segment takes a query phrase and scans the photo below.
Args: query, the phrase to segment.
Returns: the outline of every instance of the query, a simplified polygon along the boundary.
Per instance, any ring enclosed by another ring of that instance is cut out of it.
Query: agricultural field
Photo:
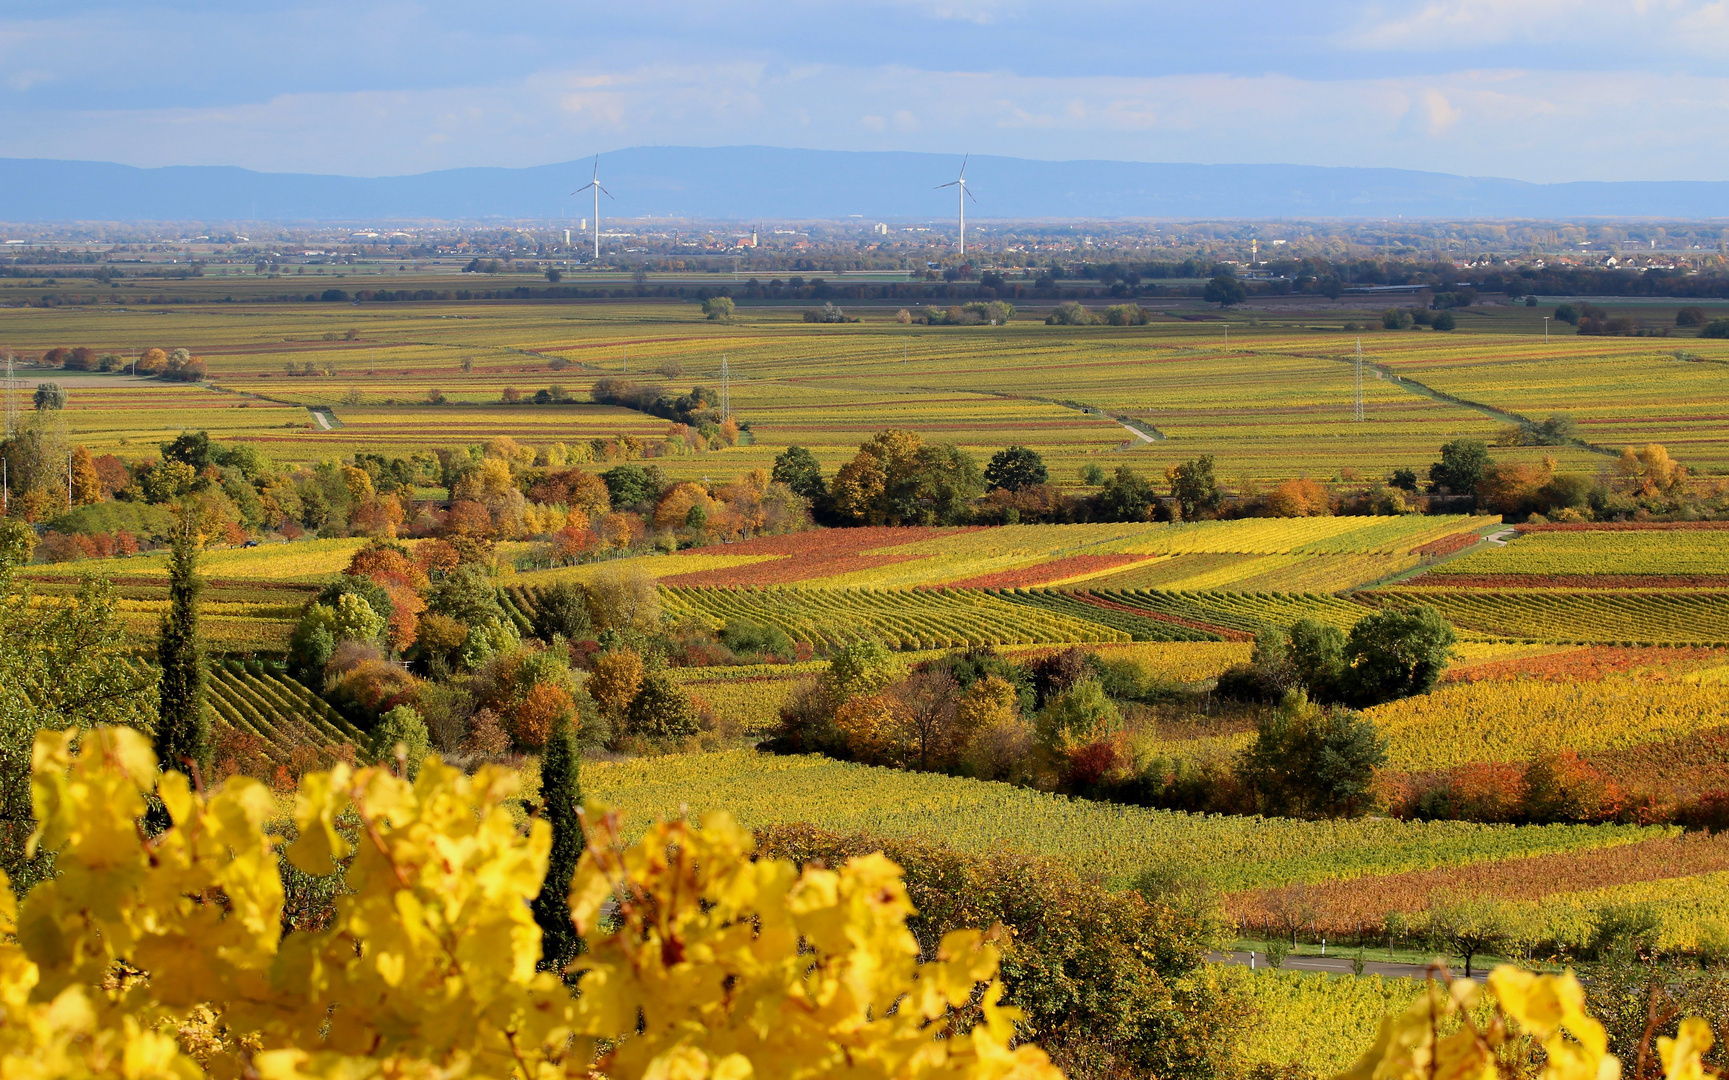
[[[811,756],[776,757],[745,750],[590,764],[584,770],[584,792],[597,803],[620,810],[638,831],[657,816],[725,808],[748,826],[807,821],[833,830],[931,839],[965,851],[987,852],[998,846],[1050,858],[1079,872],[1126,884],[1148,868],[1165,867],[1200,873],[1226,892],[1499,861],[1532,855],[1614,848],[1672,834],[1675,829],[1622,825],[1510,827],[1453,822],[1404,822],[1387,819],[1323,822],[1182,814],[1071,799],[1013,786],[844,763]]]
[[[721,357],[729,362],[734,410],[753,426],[753,445],[665,464],[679,478],[761,467],[788,444],[806,445],[830,471],[883,426],[907,426],[982,454],[1018,442],[1044,453],[1057,483],[1074,485],[1079,466],[1128,464],[1152,475],[1197,454],[1213,454],[1228,483],[1302,477],[1345,483],[1427,465],[1440,443],[1463,434],[1488,439],[1507,419],[1495,410],[1561,410],[1625,377],[1647,416],[1620,427],[1586,408],[1577,410],[1592,441],[1611,447],[1657,440],[1706,468],[1729,464],[1703,422],[1720,399],[1710,364],[1675,361],[1670,350],[1634,341],[1564,339],[1544,348],[1506,335],[1369,334],[1363,347],[1370,362],[1421,379],[1452,364],[1464,373],[1437,387],[1484,408],[1437,400],[1372,368],[1365,387],[1365,420],[1352,421],[1352,341],[1260,317],[1234,318],[1228,352],[1218,326],[1164,319],[1144,327],[1049,327],[1032,320],[982,328],[901,326],[891,310],[865,312],[863,323],[812,328],[791,312],[745,308],[733,324],[707,323],[690,303],[604,304],[256,305],[240,301],[167,310],[36,308],[8,311],[5,341],[26,355],[77,343],[128,358],[147,346],[184,347],[205,358],[221,391],[186,390],[184,419],[265,445],[283,461],[314,461],[359,449],[445,446],[448,432],[488,423],[529,442],[624,425],[656,426],[591,406],[496,406],[506,387],[528,392],[556,384],[581,397],[600,375],[625,375],[678,389],[717,382]],[[120,376],[94,377],[107,386],[73,388],[67,416],[92,447],[136,449],[183,420],[180,413],[159,422],[144,411],[163,391]],[[1477,382],[1470,360],[1485,351],[1541,366],[1541,381],[1494,369]],[[1549,449],[1565,470],[1594,474],[1605,459],[1582,448]],[[1515,386],[1555,392],[1544,407],[1502,391]],[[302,408],[329,406],[341,426],[326,432]],[[1688,340],[1689,355],[1720,358],[1721,343]],[[1508,448],[1501,458],[1537,462],[1544,448]],[[1134,419],[1159,433],[1148,442],[1112,417]],[[433,389],[453,404],[426,405]]]

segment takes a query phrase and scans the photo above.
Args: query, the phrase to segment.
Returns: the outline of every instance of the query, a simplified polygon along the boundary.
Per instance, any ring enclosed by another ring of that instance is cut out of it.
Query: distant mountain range
[[[1278,165],[1207,165],[1093,161],[1049,161],[975,155],[968,166],[967,180],[979,199],[967,212],[978,219],[1277,218],[1508,218],[1653,217],[1679,219],[1729,217],[1729,182],[1658,181],[1540,184],[1405,170]],[[0,159],[0,221],[324,222],[566,220],[591,216],[592,200],[565,194],[589,181],[588,160],[527,168],[467,168],[381,178],[256,172],[233,167],[187,166],[141,169],[116,164],[34,159]],[[601,180],[616,198],[602,198],[602,218],[664,217],[745,222],[862,218],[903,221],[951,218],[954,192],[934,188],[956,176],[956,156],[915,153],[822,151],[748,147],[636,147],[601,155]]]

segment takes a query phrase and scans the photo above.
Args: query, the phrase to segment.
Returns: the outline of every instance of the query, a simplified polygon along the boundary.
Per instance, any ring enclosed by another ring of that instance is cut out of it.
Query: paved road
[[[1325,972],[1336,974],[1352,974],[1351,956],[1327,957],[1289,955],[1282,966],[1287,970]],[[1429,969],[1422,965],[1365,960],[1364,973],[1388,977],[1422,979],[1426,977]],[[1208,961],[1239,966],[1250,966],[1250,952],[1213,953],[1208,954]],[[1268,966],[1265,953],[1256,953],[1253,967],[1264,968]],[[1486,972],[1474,970],[1473,979],[1485,981]],[[1451,972],[1455,978],[1461,972]]]

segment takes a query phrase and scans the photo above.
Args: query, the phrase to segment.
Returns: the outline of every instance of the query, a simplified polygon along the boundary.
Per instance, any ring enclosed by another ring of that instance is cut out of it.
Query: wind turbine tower
[[[593,174],[590,184],[582,187],[571,193],[573,196],[592,189],[594,204],[594,216],[593,253],[594,260],[598,262],[599,252],[599,246],[600,220],[598,198],[601,193],[607,194],[609,198],[614,198],[598,181],[598,155],[596,155]]]
[[[956,181],[937,186],[937,190],[949,187],[957,187],[957,199],[959,206],[959,238],[958,253],[963,256],[965,251],[965,200],[971,197],[976,204],[976,199],[967,188],[964,173],[970,154],[963,157],[963,162]]]

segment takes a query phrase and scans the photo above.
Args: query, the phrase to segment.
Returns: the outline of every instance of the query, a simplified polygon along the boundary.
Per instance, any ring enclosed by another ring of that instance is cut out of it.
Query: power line
[[[1354,421],[1359,422],[1364,421],[1363,380],[1363,357],[1360,337],[1356,343],[1356,349],[1354,369]]]

